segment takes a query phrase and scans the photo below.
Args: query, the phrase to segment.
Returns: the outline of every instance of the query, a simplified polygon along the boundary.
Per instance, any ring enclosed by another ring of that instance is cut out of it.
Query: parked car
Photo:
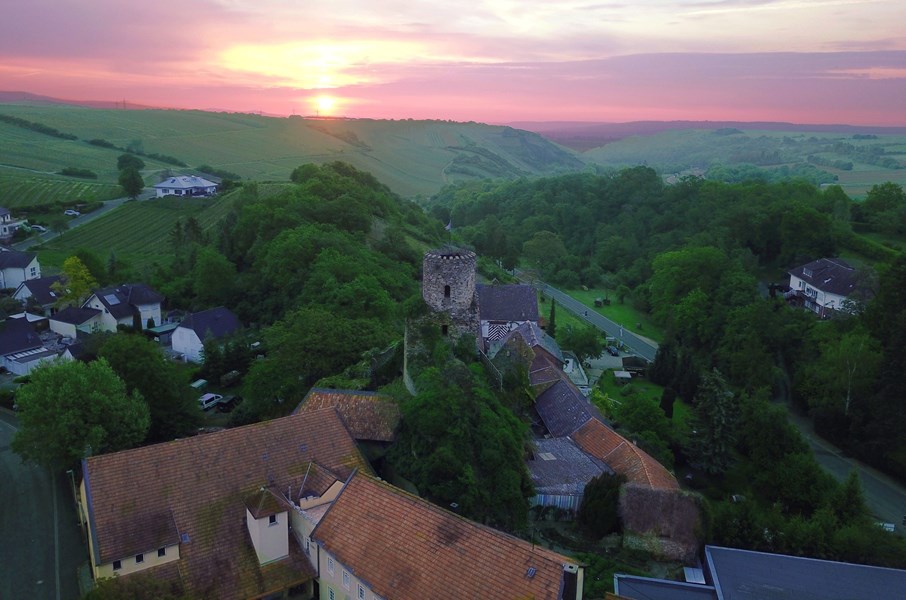
[[[68,209],[64,211],[64,215],[69,216],[76,217],[80,216],[80,212],[72,209]]]
[[[606,351],[612,356],[616,357],[620,356],[619,350],[614,346],[611,345],[606,347]]]
[[[223,398],[223,396],[219,394],[207,393],[199,397],[198,401],[201,409],[203,410],[207,410],[219,404]]]
[[[217,405],[217,410],[222,413],[229,413],[244,400],[241,396],[232,396],[226,398]]]
[[[44,233],[48,231],[46,227],[39,225],[31,225],[30,228],[31,229],[40,233]]]

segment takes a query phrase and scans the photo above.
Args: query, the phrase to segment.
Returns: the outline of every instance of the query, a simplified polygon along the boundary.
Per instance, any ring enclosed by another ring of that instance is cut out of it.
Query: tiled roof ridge
[[[319,387],[312,387],[306,395],[303,401],[314,393],[335,393],[351,395],[359,395],[381,397],[391,399],[392,397],[388,394],[376,391],[339,389]]]

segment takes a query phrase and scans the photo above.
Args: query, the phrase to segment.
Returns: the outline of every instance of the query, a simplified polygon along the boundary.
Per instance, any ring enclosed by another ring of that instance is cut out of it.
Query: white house
[[[145,284],[124,284],[119,286],[97,290],[83,303],[82,308],[88,308],[100,311],[101,315],[99,325],[100,330],[115,332],[118,325],[133,326],[138,323],[138,329],[143,329],[147,327],[154,327],[161,324],[161,304],[163,296]]]
[[[8,319],[0,332],[0,364],[10,372],[16,375],[27,375],[34,368],[43,362],[54,360],[59,353],[45,347],[40,337],[35,331],[28,318]]]
[[[209,339],[219,339],[240,329],[242,325],[236,315],[224,307],[219,307],[192,314],[185,318],[174,331],[172,338],[172,349],[184,355],[187,361],[198,362],[203,362],[203,346],[205,341]]]
[[[195,196],[210,196],[215,194],[217,190],[217,184],[203,178],[195,176],[190,176],[181,175],[167,178],[166,180],[154,185],[157,197],[161,197],[169,195],[184,196],[190,197]]]
[[[19,300],[24,306],[28,304],[30,299],[35,303],[42,306],[44,316],[50,316],[55,310],[55,305],[60,296],[58,292],[53,289],[53,285],[61,280],[60,276],[54,274],[53,276],[41,277],[34,279],[29,279],[20,283],[13,294],[13,298]]]
[[[6,208],[0,206],[0,239],[5,240],[9,240],[24,221],[20,219],[13,219],[11,212]]]
[[[23,281],[36,279],[41,277],[40,265],[35,253],[22,252],[4,248],[0,248],[0,288],[9,288],[16,289]]]
[[[70,306],[59,311],[49,317],[49,326],[50,330],[62,336],[75,339],[79,330],[85,333],[90,333],[101,330],[102,325],[102,321],[101,317],[103,313],[99,310],[91,308],[82,308]]]
[[[801,299],[806,308],[822,316],[829,316],[833,311],[841,309],[843,303],[856,288],[857,284],[857,270],[840,258],[822,258],[805,265],[794,268],[789,272],[790,278],[790,294]]]

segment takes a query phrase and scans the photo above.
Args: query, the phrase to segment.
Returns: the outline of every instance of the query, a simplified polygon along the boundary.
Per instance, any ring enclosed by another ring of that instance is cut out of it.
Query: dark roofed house
[[[53,275],[24,281],[20,283],[12,296],[21,302],[25,305],[31,302],[41,306],[45,316],[49,316],[53,314],[55,305],[60,297],[57,291],[53,289],[53,285],[61,281],[60,275]]]
[[[559,437],[568,436],[592,419],[603,419],[597,408],[563,375],[561,379],[540,393],[535,400],[535,408],[546,428],[552,436]]]
[[[304,585],[310,593],[315,571],[295,535],[290,535],[290,513],[303,483],[311,473],[315,460],[343,478],[368,467],[335,410],[307,412],[237,428],[85,459],[80,497],[88,528],[91,566],[95,578],[145,572],[157,578],[176,579],[197,596],[226,599],[257,597]]]
[[[584,453],[568,438],[535,439],[535,450],[526,464],[535,487],[536,495],[531,501],[532,505],[551,506],[566,510],[575,511],[580,507],[586,484],[592,479],[604,473],[612,472],[606,464]]]
[[[582,593],[582,568],[571,559],[520,539],[471,521],[362,473],[357,473],[348,482],[312,532],[311,539],[321,549],[317,554],[322,598],[378,598],[398,600],[449,600],[471,598],[510,600],[517,598],[540,600],[578,600]]]
[[[187,361],[202,362],[204,342],[210,339],[220,339],[237,331],[243,326],[236,315],[224,307],[218,307],[188,315],[173,332],[172,339],[172,349],[184,355]]]
[[[217,189],[217,184],[204,178],[190,175],[176,175],[178,176],[169,177],[163,181],[153,186],[155,188],[157,197],[161,197],[169,195],[192,197],[193,196],[210,196],[216,193]]]
[[[842,309],[844,301],[858,289],[858,271],[844,260],[837,258],[822,258],[790,270],[790,291],[787,295],[801,300],[806,308],[824,317]]]
[[[531,285],[484,285],[478,284],[476,288],[478,302],[480,329],[480,333],[485,349],[492,342],[502,339],[511,331],[523,323],[531,322],[538,323],[539,319],[537,292]]]
[[[100,330],[101,324],[102,311],[97,309],[89,308],[80,308],[71,306],[58,311],[49,318],[49,326],[52,331],[65,337],[76,338],[79,331],[89,333],[95,330]]]
[[[19,319],[8,319],[2,323],[2,329],[0,329],[0,357],[2,357],[2,366],[12,373],[19,375],[26,375],[34,368],[43,362],[54,359],[57,353],[44,347],[42,340],[26,317]]]
[[[0,288],[7,289],[16,289],[24,281],[41,278],[40,265],[37,258],[37,254],[29,252],[22,252],[6,248],[0,248]]]
[[[164,297],[150,287],[141,283],[127,284],[95,290],[91,296],[82,304],[83,308],[91,308],[101,311],[100,330],[105,331],[116,332],[118,324],[132,327],[138,324],[138,329],[143,329],[148,326],[153,327],[161,323],[161,303]]]
[[[906,597],[906,570],[902,570],[714,546],[705,546],[706,584],[694,584],[617,574],[614,578],[615,591],[620,597],[637,600],[796,600],[810,599],[833,600],[873,600],[901,598]]]

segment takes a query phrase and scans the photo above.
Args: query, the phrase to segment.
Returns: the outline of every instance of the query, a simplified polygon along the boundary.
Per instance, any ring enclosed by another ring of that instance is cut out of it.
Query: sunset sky
[[[117,100],[164,107],[385,118],[431,118],[500,123],[512,121],[777,120],[805,123],[906,125],[906,0],[619,0],[499,0],[476,2],[421,0],[155,0],[147,3],[115,0],[0,0],[0,90],[29,92],[76,100]]]

